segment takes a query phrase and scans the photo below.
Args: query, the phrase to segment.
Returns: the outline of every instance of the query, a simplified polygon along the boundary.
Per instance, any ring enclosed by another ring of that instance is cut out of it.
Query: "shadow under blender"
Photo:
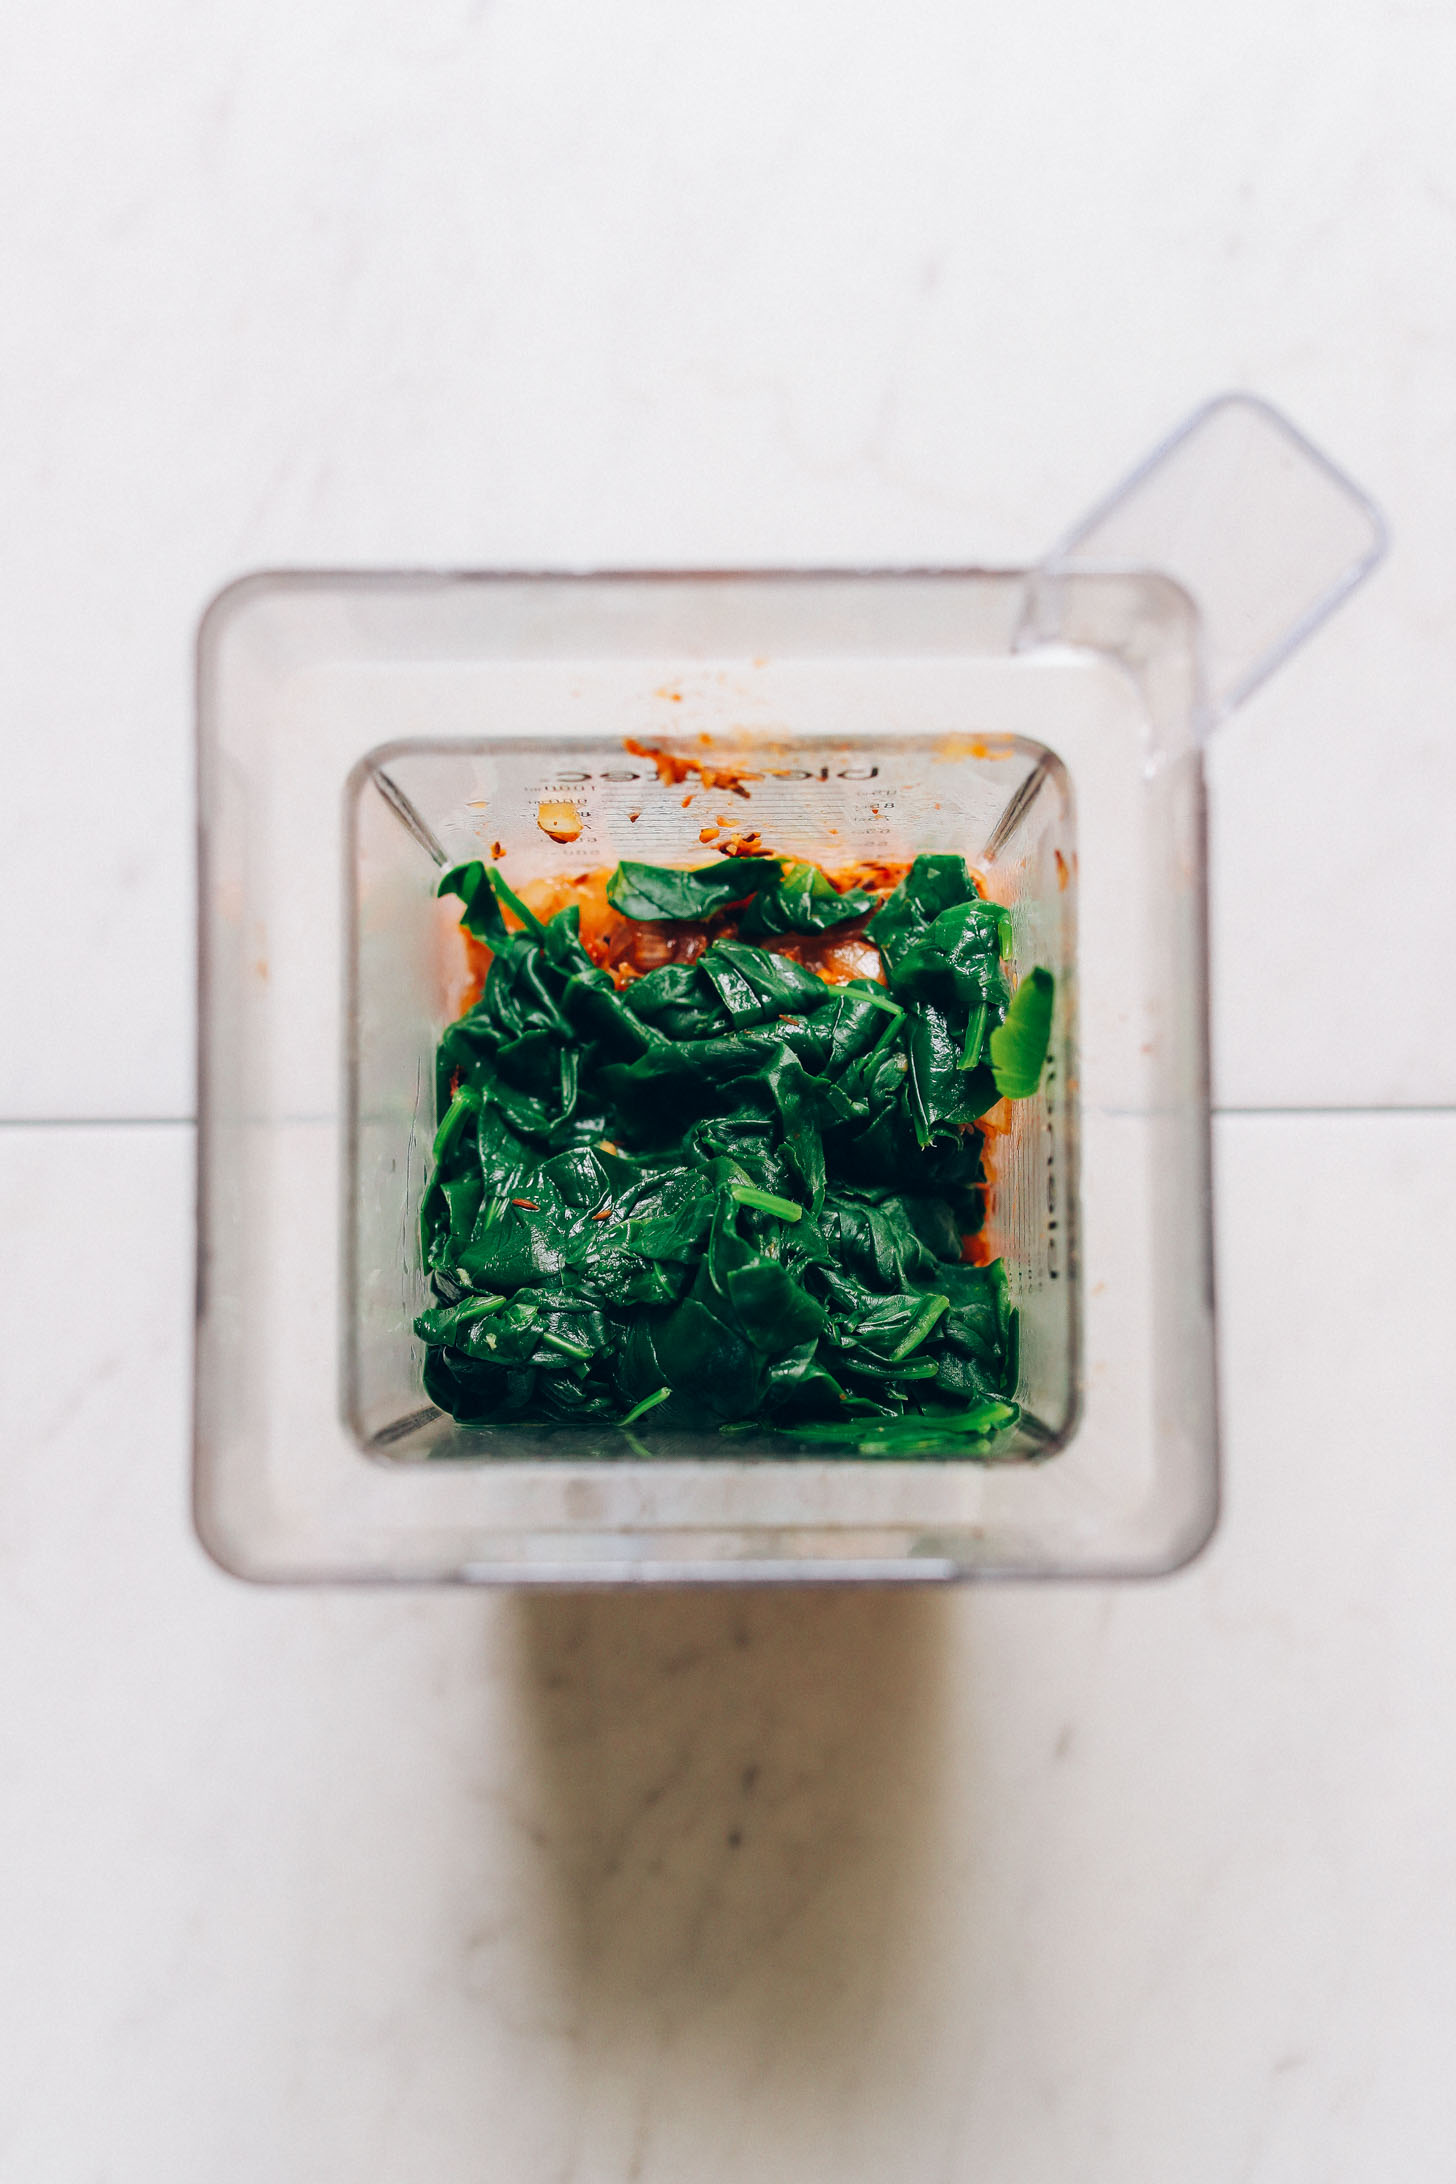
[[[630,2145],[662,2105],[682,2118],[698,2081],[721,2121],[727,2092],[808,2120],[847,2071],[858,2088],[875,2064],[873,2025],[915,1981],[917,1956],[935,1918],[946,1687],[956,1604],[939,1594],[886,1590],[532,1595],[514,1602],[530,1802],[545,1835],[546,1924],[581,2073],[583,2120],[611,2107]]]

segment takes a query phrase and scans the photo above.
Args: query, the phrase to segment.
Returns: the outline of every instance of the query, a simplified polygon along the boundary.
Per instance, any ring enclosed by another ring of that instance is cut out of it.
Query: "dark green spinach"
[[[694,963],[672,963],[618,988],[583,946],[575,906],[544,922],[479,860],[447,871],[439,891],[461,898],[462,924],[493,952],[481,997],[441,1038],[437,1067],[438,1127],[421,1212],[422,1253],[436,1302],[417,1319],[428,1396],[462,1423],[559,1422],[780,1434],[792,1449],[880,1459],[987,1454],[1016,1420],[1016,1322],[1001,1264],[967,1264],[962,1245],[981,1225],[984,1185],[980,1134],[966,1127],[998,1099],[1034,1092],[1050,1035],[1052,975],[1036,969],[1011,998],[1003,972],[1006,914],[981,899],[962,858],[921,856],[889,898],[836,890],[817,868],[768,858],[735,858],[694,873],[623,863],[608,881],[608,902],[630,919],[728,923]],[[866,930],[881,951],[887,985],[859,977],[837,987],[756,940],[821,933],[874,911]]]

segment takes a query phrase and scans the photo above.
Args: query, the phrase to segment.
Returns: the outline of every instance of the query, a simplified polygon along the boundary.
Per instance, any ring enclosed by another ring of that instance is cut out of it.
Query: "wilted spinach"
[[[984,1189],[981,1134],[965,1127],[998,1100],[1035,1092],[1050,1032],[1052,975],[1037,969],[1011,998],[1004,975],[1005,913],[981,899],[961,857],[921,856],[888,898],[837,891],[816,867],[745,856],[694,872],[621,864],[608,881],[608,902],[634,920],[732,923],[700,954],[618,986],[584,948],[574,905],[543,922],[479,861],[452,868],[439,883],[493,955],[480,998],[441,1038],[437,1062],[438,1125],[420,1219],[424,1257],[436,1302],[417,1319],[428,1396],[463,1423],[580,1422],[782,1434],[792,1449],[886,1458],[984,1454],[1016,1419],[1016,1324],[1002,1266],[965,1263],[962,1241],[980,1227]],[[887,984],[859,977],[837,986],[756,940],[824,932],[874,911],[865,930],[881,951]]]

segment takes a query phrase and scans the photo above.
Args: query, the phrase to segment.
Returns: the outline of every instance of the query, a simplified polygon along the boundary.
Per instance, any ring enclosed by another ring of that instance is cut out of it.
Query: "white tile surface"
[[[1456,679],[1450,491],[1456,415],[1456,162],[1449,125],[1456,19],[1439,0],[1231,0],[1219,9],[916,0],[895,8],[749,0],[731,10],[572,0],[262,0],[246,9],[83,0],[14,12],[0,97],[0,454],[4,482],[0,962],[5,980],[0,1115],[171,1115],[191,1108],[189,646],[196,611],[224,577],[255,563],[861,560],[1032,555],[1171,421],[1220,384],[1251,383],[1283,403],[1385,501],[1398,552],[1378,586],[1232,730],[1217,759],[1220,1089],[1229,1101],[1456,1101],[1456,1019],[1429,1003],[1456,939],[1444,844],[1456,794],[1447,694]],[[57,1004],[85,994],[85,1039],[56,1038]],[[1331,891],[1361,885],[1379,901],[1347,912]]]
[[[0,1478],[0,2168],[2,2184],[416,2184],[880,2183],[888,2177],[1026,2184],[1177,2178],[1180,2184],[1446,2184],[1456,2143],[1456,1904],[1453,1568],[1456,1118],[1229,1118],[1218,1130],[1229,1472],[1226,1526],[1194,1570],[1162,1586],[964,1593],[558,1599],[265,1594],[222,1579],[188,1538],[183,1481],[191,1134],[182,1129],[0,1130],[0,1318],[7,1442]],[[84,1297],[36,1271],[82,1263]]]
[[[1456,1117],[1225,1119],[1218,1138],[1230,1500],[1223,1533],[1192,1573],[1159,1588],[653,1600],[269,1595],[231,1586],[190,1542],[184,1492],[191,1137],[184,1128],[0,1130],[0,2184],[475,2184],[813,2184],[913,2178],[1083,2184],[1446,2184],[1456,2147],[1452,1625]],[[0,1116],[171,1116],[191,1109],[189,643],[198,608],[225,577],[254,564],[1027,558],[1183,411],[1220,384],[1251,384],[1280,402],[1383,500],[1397,547],[1371,590],[1224,733],[1212,759],[1218,1095],[1232,1105],[1456,1102],[1456,1018],[1438,1003],[1456,936],[1452,472],[1456,446],[1456,161],[1449,124],[1456,18],[1434,0],[1233,0],[1216,12],[1123,5],[677,8],[564,0],[263,0],[248,10],[85,1],[16,13],[0,83],[1,734]]]

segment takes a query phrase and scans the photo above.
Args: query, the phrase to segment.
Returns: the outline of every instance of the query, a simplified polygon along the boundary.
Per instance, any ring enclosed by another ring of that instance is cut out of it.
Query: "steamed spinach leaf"
[[[1055,984],[1051,972],[1036,966],[1013,994],[1004,1021],[991,1032],[989,1041],[991,1065],[999,1095],[1011,1099],[1023,1099],[1036,1094],[1049,1045]]]
[[[778,859],[746,857],[721,860],[712,866],[690,870],[657,867],[635,862],[620,862],[608,879],[606,891],[610,906],[625,917],[641,921],[701,921],[729,903],[739,901],[777,883],[783,867]]]

